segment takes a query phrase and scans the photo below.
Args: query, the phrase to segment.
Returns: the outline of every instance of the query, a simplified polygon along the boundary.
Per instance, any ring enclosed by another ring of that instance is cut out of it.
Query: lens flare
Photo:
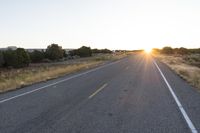
[[[150,53],[152,52],[152,48],[145,48],[144,51],[149,54]]]

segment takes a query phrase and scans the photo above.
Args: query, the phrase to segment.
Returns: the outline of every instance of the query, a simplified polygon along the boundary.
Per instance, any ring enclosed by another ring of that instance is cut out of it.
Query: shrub
[[[161,53],[166,54],[173,54],[173,49],[170,47],[164,47],[161,51]]]
[[[63,52],[63,57],[66,57],[64,58],[68,57],[68,55],[64,49]]]
[[[11,66],[15,67],[15,65],[16,67],[18,63],[17,60],[17,54],[15,50],[11,50],[9,49],[5,51],[4,50],[3,56],[4,54],[5,65],[6,67]]]
[[[92,53],[112,53],[112,51],[108,49],[92,49]]]
[[[200,54],[200,48],[196,49],[188,49],[188,52],[192,54]]]
[[[100,50],[96,49],[92,49],[92,53],[100,53]]]
[[[101,51],[100,49],[101,53],[112,53],[112,51],[108,49],[101,49]]]
[[[78,55],[78,50],[76,49],[74,50],[69,51],[69,55],[71,56],[75,56]]]
[[[182,47],[178,49],[177,52],[179,54],[183,55],[188,54],[188,49]]]
[[[45,57],[44,52],[38,51],[39,50],[34,50],[31,54],[30,52],[30,57],[32,62],[35,63],[42,62],[42,61]]]
[[[48,46],[46,52],[46,57],[51,60],[57,60],[63,58],[63,51],[61,46],[58,46],[58,44],[52,44]]]
[[[4,52],[0,51],[0,66],[1,68],[4,64],[5,63],[3,53]]]
[[[28,66],[30,62],[30,58],[28,53],[22,48],[18,48],[15,50],[10,50],[10,49],[5,51],[4,54],[5,66],[11,66],[15,68],[18,68]]]
[[[77,49],[77,54],[81,57],[88,57],[92,55],[92,51],[90,47],[82,46],[81,48]]]
[[[18,59],[18,67],[21,67],[28,66],[30,62],[30,58],[29,54],[24,50],[26,49],[21,48],[17,48],[16,51]]]

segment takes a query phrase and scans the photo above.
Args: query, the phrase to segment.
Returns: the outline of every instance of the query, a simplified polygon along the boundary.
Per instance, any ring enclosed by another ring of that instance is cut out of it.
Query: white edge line
[[[64,82],[75,78],[89,73],[93,72],[108,66],[115,64],[120,62],[121,60],[117,61],[101,66],[90,70],[89,70],[85,72],[83,72],[79,74],[74,75],[65,79],[61,80],[51,84],[49,84],[45,86],[40,87],[36,89],[26,92],[22,93],[18,95],[13,96],[9,98],[6,98],[2,100],[0,100],[0,104],[11,100],[14,99],[15,99],[22,96],[35,92],[51,86],[58,84],[62,82]]]
[[[188,126],[190,129],[192,133],[198,133],[198,132],[192,122],[184,109],[182,105],[178,99],[175,93],[165,77],[161,70],[155,61],[153,59],[153,62],[157,68],[165,82],[168,87],[168,88],[170,91],[170,92],[172,95],[176,103],[182,114],[188,125]]]
[[[103,89],[108,85],[106,84],[105,84],[102,86],[92,94],[88,97],[90,99]]]

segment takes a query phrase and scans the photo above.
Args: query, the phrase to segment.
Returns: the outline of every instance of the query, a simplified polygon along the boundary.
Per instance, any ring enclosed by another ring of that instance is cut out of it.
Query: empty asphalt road
[[[153,58],[148,55],[142,54],[136,54],[115,62],[106,64],[94,69],[69,75],[56,79],[26,87],[16,91],[0,94],[0,133],[86,133],[136,133],[140,132],[175,133],[187,133],[200,131],[200,95],[197,90],[189,85],[175,74],[166,66]]]

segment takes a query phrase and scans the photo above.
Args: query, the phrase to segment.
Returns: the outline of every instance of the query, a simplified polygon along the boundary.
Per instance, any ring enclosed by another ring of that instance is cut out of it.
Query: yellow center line
[[[106,84],[105,84],[102,86],[92,94],[88,97],[90,99],[103,89],[108,85]]]

